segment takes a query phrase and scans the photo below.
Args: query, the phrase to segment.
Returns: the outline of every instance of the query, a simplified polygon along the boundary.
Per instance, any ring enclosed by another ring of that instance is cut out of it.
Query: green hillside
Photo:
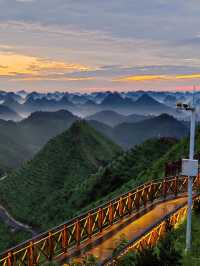
[[[27,239],[31,238],[31,234],[27,233],[28,232],[21,231],[11,230],[11,228],[10,228],[2,222],[0,220],[0,237],[1,235],[0,242],[0,252],[2,252],[9,248],[10,248],[18,244],[26,239]]]
[[[71,128],[60,135],[50,140],[40,152],[30,161],[26,163],[18,170],[10,175],[1,182],[0,191],[0,198],[3,205],[18,219],[26,223],[31,224],[43,229],[56,225],[72,215],[76,209],[72,200],[73,191],[75,187],[80,185],[87,179],[90,174],[94,174],[100,166],[104,166],[115,156],[121,152],[120,148],[109,140],[104,137],[83,121],[76,121]]]
[[[125,192],[137,185],[152,178],[163,176],[164,164],[169,161],[180,158],[181,155],[187,156],[188,150],[188,139],[184,139],[178,142],[171,138],[150,139],[128,151],[122,152],[120,148],[104,137],[90,126],[84,121],[77,121],[72,125],[70,129],[49,141],[41,151],[30,161],[18,170],[11,174],[1,182],[0,191],[0,202],[14,217],[23,222],[43,230],[58,224],[81,212],[106,200],[115,196],[120,193]],[[13,235],[7,230],[5,230],[4,238],[12,239]],[[200,136],[199,129],[196,140],[197,145],[195,149],[199,150]]]
[[[148,140],[141,144],[128,151],[123,153],[109,164],[103,168],[101,167],[97,173],[91,176],[87,179],[80,185],[76,186],[72,195],[72,199],[77,209],[83,207],[87,206],[89,204],[99,200],[103,201],[104,200],[112,197],[119,194],[119,193],[128,191],[138,184],[142,184],[144,180],[150,178],[144,174],[147,170],[153,164],[157,161],[177,143],[177,141],[173,139],[167,138],[162,138],[160,139],[154,139]],[[81,198],[81,201],[77,201],[78,198]],[[141,178],[142,174],[146,177]]]
[[[133,178],[132,178],[126,182],[119,188],[117,189],[115,193],[124,192],[125,192],[130,189],[134,186],[139,183],[140,184],[146,181],[159,178],[164,178],[165,163],[183,158],[188,158],[189,148],[189,139],[187,138],[183,138],[185,139],[180,140],[169,147],[169,149],[163,150],[163,154],[157,157],[157,159],[152,160],[152,162],[145,167],[144,166],[143,171],[139,172],[135,181]],[[196,132],[196,137],[195,150],[196,152],[200,151],[200,129],[198,128]],[[156,149],[155,146],[150,153],[149,152],[150,158],[155,153]],[[147,153],[148,155],[147,151],[143,157],[148,158]]]

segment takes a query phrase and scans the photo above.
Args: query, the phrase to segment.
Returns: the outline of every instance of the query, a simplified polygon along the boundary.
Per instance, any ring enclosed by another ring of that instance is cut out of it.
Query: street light
[[[198,160],[193,159],[194,155],[195,135],[195,119],[196,109],[194,103],[194,94],[193,97],[193,101],[192,105],[179,102],[176,104],[177,108],[181,110],[190,111],[191,113],[190,134],[190,141],[189,156],[189,160],[187,159],[183,159],[182,162],[182,175],[184,175],[188,176],[188,208],[187,218],[186,239],[186,251],[192,250],[191,249],[191,235],[192,215],[192,193],[193,177],[197,175],[198,173]]]

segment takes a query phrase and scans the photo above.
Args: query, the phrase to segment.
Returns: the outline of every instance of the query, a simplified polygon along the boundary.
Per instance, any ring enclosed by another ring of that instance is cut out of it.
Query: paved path
[[[33,236],[37,234],[31,227],[18,221],[12,217],[6,209],[1,205],[0,206],[0,220],[1,220],[6,224],[13,230],[22,230],[30,232]],[[6,179],[7,177],[7,175],[5,175],[0,178],[0,182]]]
[[[0,180],[1,181],[5,180],[7,177],[7,175],[5,175],[1,177]]]
[[[37,234],[36,233],[31,227],[20,222],[13,218],[4,207],[0,205],[0,220],[1,220],[11,228],[13,229],[11,230],[22,230],[30,232],[33,236]]]

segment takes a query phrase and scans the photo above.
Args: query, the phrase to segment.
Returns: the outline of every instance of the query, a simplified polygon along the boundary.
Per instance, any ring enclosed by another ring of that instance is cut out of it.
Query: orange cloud
[[[135,75],[133,76],[121,77],[117,79],[113,80],[116,81],[129,81],[127,82],[131,81],[129,82],[134,81],[141,81],[156,80],[164,79],[165,76],[163,75]]]
[[[191,74],[181,75],[177,75],[176,74],[175,79],[199,79],[200,77],[200,73],[196,73],[198,74]]]
[[[96,79],[92,77],[69,77],[61,76],[57,75],[57,77],[55,74],[55,77],[49,76],[26,76],[18,77],[17,81],[41,81],[45,80],[52,81],[88,81]]]
[[[155,75],[151,74],[147,75],[135,75],[123,77],[119,77],[119,78],[112,80],[115,82],[136,82],[151,81],[168,80],[173,80],[190,79],[199,79],[200,77],[200,73],[195,73],[197,74],[190,74],[172,75]]]
[[[0,77],[5,77],[16,78],[21,75],[22,76],[27,76],[32,78],[33,79],[38,77],[39,76],[46,76],[49,74],[58,74],[71,73],[75,71],[86,71],[90,70],[90,67],[84,65],[78,64],[66,63],[61,61],[57,61],[28,56],[10,53],[5,53],[7,54],[0,54],[0,59],[1,65],[4,67],[0,67]]]

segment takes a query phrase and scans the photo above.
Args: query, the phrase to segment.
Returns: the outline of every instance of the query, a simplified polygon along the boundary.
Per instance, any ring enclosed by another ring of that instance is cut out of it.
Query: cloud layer
[[[170,1],[164,0],[138,0],[103,0],[99,1],[95,0],[0,0],[0,79],[2,88],[23,88],[38,89],[49,88],[53,89],[64,88],[75,90],[93,88],[134,89],[146,89],[155,88],[159,89],[172,88],[179,86],[189,86],[199,81],[200,65],[200,31],[198,25],[200,25],[200,4],[194,0],[187,1],[179,0]]]

